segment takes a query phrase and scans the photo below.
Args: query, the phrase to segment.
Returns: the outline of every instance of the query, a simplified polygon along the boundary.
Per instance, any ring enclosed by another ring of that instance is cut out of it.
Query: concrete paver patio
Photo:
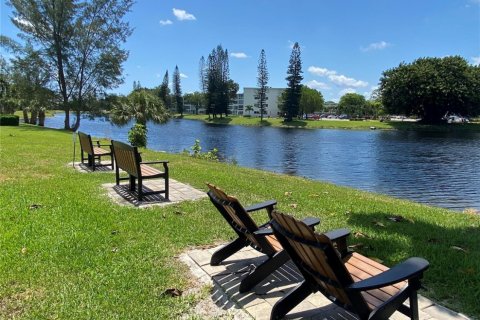
[[[184,201],[195,200],[207,197],[206,192],[196,189],[193,187],[170,178],[169,181],[169,200],[165,199],[163,194],[157,194],[144,196],[142,201],[138,201],[136,198],[137,193],[129,190],[128,182],[123,182],[118,186],[114,183],[103,184],[102,186],[106,191],[109,197],[117,204],[142,208],[154,206],[166,206]],[[165,187],[163,179],[154,179],[145,181],[144,180],[143,187],[144,192],[148,191],[163,190]],[[68,165],[73,167],[77,170],[84,173],[93,172],[91,168],[79,162],[75,162],[74,164],[70,163]],[[108,172],[112,174],[112,180],[115,181],[114,172],[110,167],[97,167],[95,172]]]
[[[238,290],[240,282],[255,266],[260,264],[266,257],[250,247],[241,250],[227,259],[220,266],[210,266],[211,255],[219,248],[199,249],[192,250],[182,255],[181,259],[189,266],[192,272],[201,282],[213,284],[214,288],[211,299],[221,308],[226,309],[232,318],[239,319],[270,319],[270,314],[272,307],[278,300],[303,279],[293,263],[289,262],[264,280],[251,292],[240,294]],[[288,314],[286,319],[320,319],[337,320],[357,319],[354,314],[348,312],[332,303],[319,292],[311,295]],[[438,305],[425,297],[419,296],[419,315],[422,320],[463,320],[470,319],[465,316]],[[389,319],[401,320],[409,318],[397,312]]]

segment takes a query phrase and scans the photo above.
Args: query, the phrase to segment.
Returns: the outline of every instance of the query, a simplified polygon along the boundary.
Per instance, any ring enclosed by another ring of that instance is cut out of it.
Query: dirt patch
[[[44,295],[44,291],[41,289],[25,289],[25,290],[15,293],[1,297],[0,298],[0,319],[11,319],[18,318],[27,309],[29,304],[32,300],[40,298]]]

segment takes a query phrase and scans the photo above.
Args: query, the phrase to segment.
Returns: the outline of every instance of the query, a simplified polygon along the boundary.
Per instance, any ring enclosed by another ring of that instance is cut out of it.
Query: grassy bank
[[[66,164],[72,161],[72,133],[22,124],[18,127],[0,127],[0,318],[39,319],[49,318],[70,319],[152,319],[175,318],[191,311],[194,304],[208,292],[174,298],[163,294],[167,288],[189,289],[194,285],[185,266],[178,262],[177,256],[189,247],[207,245],[225,241],[234,235],[208,199],[159,208],[137,209],[115,205],[106,195],[100,184],[114,182],[114,173],[79,173]],[[351,244],[357,244],[357,250],[368,256],[378,258],[390,266],[410,256],[423,256],[432,264],[425,276],[423,294],[452,309],[480,317],[480,216],[461,214],[315,181],[238,167],[233,165],[193,159],[185,155],[160,153],[144,150],[143,156],[145,160],[169,159],[172,178],[204,190],[204,182],[211,182],[240,198],[245,205],[272,198],[279,200],[279,209],[299,217],[318,216],[322,221],[319,231],[348,226],[352,231]],[[396,214],[404,218],[400,223],[388,219]],[[265,213],[257,213],[254,218],[264,221]]]
[[[377,129],[386,130],[413,130],[440,131],[440,132],[456,130],[480,132],[480,123],[458,124],[430,125],[425,125],[413,122],[397,122],[393,121],[387,122],[383,122],[376,120],[358,121],[336,120],[325,119],[321,120],[295,120],[289,123],[285,123],[282,118],[266,118],[262,121],[257,117],[253,117],[231,116],[219,118],[210,118],[205,115],[184,115],[183,119],[197,120],[204,121],[208,123],[253,126],[291,127],[311,129],[340,129],[363,130]]]

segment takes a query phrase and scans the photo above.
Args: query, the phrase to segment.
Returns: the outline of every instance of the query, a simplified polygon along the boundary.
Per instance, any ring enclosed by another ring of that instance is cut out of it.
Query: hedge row
[[[19,116],[15,115],[8,114],[4,115],[6,114],[2,115],[0,115],[0,126],[18,126],[19,124]]]

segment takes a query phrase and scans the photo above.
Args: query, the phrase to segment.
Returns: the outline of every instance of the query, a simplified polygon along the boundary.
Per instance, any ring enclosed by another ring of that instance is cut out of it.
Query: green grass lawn
[[[420,124],[413,122],[383,122],[376,120],[357,121],[335,120],[295,120],[289,123],[284,122],[282,118],[265,118],[262,122],[258,116],[256,117],[231,116],[219,118],[210,118],[206,115],[184,115],[183,118],[193,120],[201,120],[209,123],[251,126],[291,127],[313,129],[341,129],[364,130],[369,130],[373,128],[385,130],[418,130],[439,131],[462,130],[480,132],[480,123],[459,124],[429,125]]]
[[[188,248],[223,242],[235,236],[208,199],[163,207],[138,209],[116,205],[106,195],[100,184],[114,182],[114,172],[79,173],[66,164],[72,161],[72,134],[65,131],[22,125],[18,127],[0,127],[0,318],[31,319],[151,319],[177,318],[183,314],[191,314],[194,304],[208,294],[208,288],[194,294],[175,298],[162,294],[167,288],[190,289],[195,285],[185,266],[178,261],[178,256]],[[205,182],[213,183],[239,198],[246,205],[273,198],[279,200],[278,208],[297,217],[316,216],[321,218],[320,232],[345,226],[352,230],[351,244],[357,244],[358,251],[368,256],[383,260],[384,264],[391,266],[411,256],[421,256],[430,261],[430,268],[425,275],[424,284],[427,289],[421,293],[450,308],[478,318],[480,311],[480,216],[458,213],[306,179],[243,168],[229,164],[193,159],[185,155],[143,151],[144,160],[166,159],[170,161],[171,177],[205,191]],[[404,221],[397,222],[387,219],[395,214],[404,217]],[[254,219],[265,220],[266,213],[255,213]]]

